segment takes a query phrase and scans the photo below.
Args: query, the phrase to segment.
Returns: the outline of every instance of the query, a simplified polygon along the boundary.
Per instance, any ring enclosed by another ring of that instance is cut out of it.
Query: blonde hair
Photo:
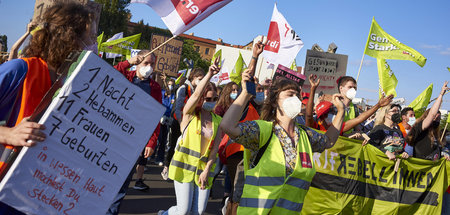
[[[389,110],[390,110],[391,106],[390,105],[386,105],[388,106],[385,106],[379,109],[378,110],[376,113],[374,125],[374,127],[378,125],[384,124],[385,120],[385,117]]]

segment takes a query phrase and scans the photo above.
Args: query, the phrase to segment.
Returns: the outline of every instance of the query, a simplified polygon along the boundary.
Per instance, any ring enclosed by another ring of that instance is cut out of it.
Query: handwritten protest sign
[[[0,201],[28,214],[105,214],[143,149],[147,143],[165,109],[149,95],[138,87],[132,84],[120,73],[92,52],[85,52],[79,58],[78,64],[54,98],[39,122],[45,125],[46,140],[33,147],[23,149],[7,174],[0,184]]]
[[[307,78],[311,74],[320,79],[320,84],[315,92],[319,93],[321,91],[326,94],[333,94],[338,92],[336,80],[340,77],[345,76],[346,72],[347,63],[348,57],[347,55],[343,55],[323,52],[319,52],[311,50],[307,50],[306,60],[305,64],[304,73]],[[310,92],[310,87],[309,81],[304,84],[303,91],[306,92]]]
[[[182,51],[183,43],[181,40],[172,39],[172,40],[154,52],[157,57],[156,68],[154,68],[156,72],[161,72],[173,77],[177,77],[178,68]],[[153,34],[150,45],[151,51],[167,40],[171,38],[169,37]]]
[[[300,86],[302,86],[306,78],[305,76],[290,69],[280,64],[279,64],[274,74],[273,79],[274,80],[275,80],[280,77],[283,77],[294,81]]]
[[[47,9],[56,3],[60,2],[65,3],[74,2],[75,1],[74,0],[36,0],[35,3],[34,12],[32,20],[35,21],[40,21],[42,17],[42,16]],[[99,23],[101,10],[102,10],[102,4],[97,3],[89,0],[75,0],[76,3],[77,2],[81,4],[85,5],[90,9],[88,10],[92,11],[95,17],[94,19],[96,24],[96,28]]]

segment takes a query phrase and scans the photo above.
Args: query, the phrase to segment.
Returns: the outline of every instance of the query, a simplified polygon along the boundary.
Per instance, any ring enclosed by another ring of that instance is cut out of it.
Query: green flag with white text
[[[409,60],[415,62],[422,67],[425,65],[427,59],[422,55],[418,52],[412,48],[405,45],[401,43],[393,37],[385,32],[378,24],[373,17],[371,28],[368,39],[366,45],[364,53],[372,57],[377,58],[387,59],[404,60]]]
[[[379,91],[380,99],[383,95],[387,96],[392,94],[396,98],[397,94],[395,89],[398,83],[398,81],[396,77],[392,71],[390,67],[384,59],[377,59],[378,70],[379,82]]]
[[[407,106],[413,108],[415,113],[415,117],[418,118],[424,113],[430,101],[430,100],[432,93],[433,88],[433,84],[430,84],[415,100],[411,102],[412,103]]]
[[[247,67],[240,52],[239,51],[239,56],[237,60],[234,68],[230,75],[230,77],[231,81],[232,81],[239,85],[241,81],[242,77],[241,78],[242,73]]]
[[[104,52],[120,54],[125,55],[131,55],[131,49],[136,49],[139,43],[141,35],[141,33],[134,35],[107,42],[101,44],[99,51],[103,51]]]

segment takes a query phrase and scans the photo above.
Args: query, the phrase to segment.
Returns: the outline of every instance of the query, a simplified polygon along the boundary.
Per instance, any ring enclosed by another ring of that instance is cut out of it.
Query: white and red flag
[[[203,20],[204,19],[217,10],[228,4],[232,0],[131,0],[131,3],[143,3],[149,5],[162,19],[173,35],[178,35],[184,32]]]
[[[272,64],[280,64],[288,67],[290,66],[300,50],[303,46],[303,42],[288,23],[285,18],[277,9],[276,4],[275,4],[271,20],[267,37],[267,43],[262,54],[267,61]]]

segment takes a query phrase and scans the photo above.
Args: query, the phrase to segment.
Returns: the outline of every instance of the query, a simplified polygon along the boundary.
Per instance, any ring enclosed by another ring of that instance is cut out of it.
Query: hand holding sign
[[[45,129],[44,125],[29,121],[28,117],[22,120],[18,125],[9,129],[5,134],[2,143],[4,143],[15,146],[25,146],[29,147],[34,145],[36,140],[40,142],[45,140],[46,136],[41,130]]]
[[[252,82],[252,78],[251,71],[250,69],[245,69],[247,70],[244,70],[242,74],[242,78],[241,83],[243,93],[244,91],[248,93],[247,84],[247,83]]]

